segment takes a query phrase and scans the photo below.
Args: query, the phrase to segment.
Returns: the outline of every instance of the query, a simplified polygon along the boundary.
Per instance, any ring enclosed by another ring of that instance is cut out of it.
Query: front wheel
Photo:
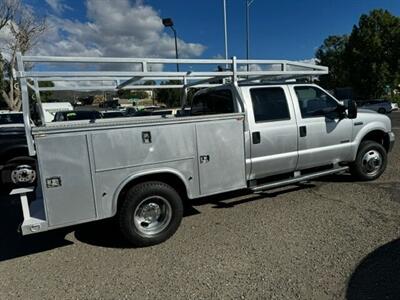
[[[385,148],[380,144],[376,142],[372,141],[365,141],[360,144],[356,159],[351,165],[350,168],[352,175],[361,180],[365,181],[374,180],[380,177],[385,170],[387,165],[387,154]]]
[[[162,182],[153,181],[138,184],[129,190],[124,201],[119,210],[119,222],[121,231],[125,237],[132,245],[140,247],[155,245],[165,241],[173,235],[177,230],[181,222],[183,215],[183,204],[180,195],[170,186]]]

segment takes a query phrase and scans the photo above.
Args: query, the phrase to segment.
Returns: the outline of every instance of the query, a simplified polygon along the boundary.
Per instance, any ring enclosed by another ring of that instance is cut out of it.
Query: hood
[[[386,115],[378,113],[375,111],[367,109],[358,109],[358,111],[357,118],[352,121],[357,122],[362,122],[365,124],[370,123],[377,122],[381,124],[386,128],[386,132],[392,131],[391,130],[391,122],[390,118]]]

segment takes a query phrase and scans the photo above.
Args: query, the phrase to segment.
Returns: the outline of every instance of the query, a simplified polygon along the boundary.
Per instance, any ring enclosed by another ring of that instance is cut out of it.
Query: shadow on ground
[[[19,226],[22,221],[22,217],[21,208],[17,201],[19,199],[14,199],[7,197],[6,199],[2,198],[0,200],[0,262],[7,260],[50,250],[72,244],[73,243],[65,239],[65,236],[71,231],[67,229],[46,232],[46,233],[28,236],[23,237],[18,231]]]
[[[375,250],[362,260],[353,273],[349,281],[346,296],[348,300],[368,299],[372,300],[379,299],[400,299],[400,239],[398,239],[382,246]]]
[[[110,248],[131,248],[120,233],[115,219],[104,220],[46,232],[23,237],[17,230],[22,220],[21,206],[18,203],[18,199],[0,199],[0,262],[11,259],[42,252],[74,244],[65,238],[69,233],[73,232],[76,239],[83,243],[94,246]],[[315,186],[311,184],[301,184],[303,185],[292,186],[272,191],[268,191],[258,194],[251,194],[247,191],[239,191],[193,200],[190,204],[185,207],[184,217],[189,217],[195,215],[200,214],[196,207],[208,204],[212,204],[214,209],[223,209],[232,208],[245,203],[273,198],[285,193],[289,193]]]

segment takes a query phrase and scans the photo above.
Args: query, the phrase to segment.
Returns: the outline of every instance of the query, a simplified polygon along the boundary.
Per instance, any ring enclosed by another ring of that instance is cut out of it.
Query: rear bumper
[[[393,148],[395,141],[395,134],[393,132],[389,132],[388,134],[389,138],[389,147],[388,152],[390,152]]]

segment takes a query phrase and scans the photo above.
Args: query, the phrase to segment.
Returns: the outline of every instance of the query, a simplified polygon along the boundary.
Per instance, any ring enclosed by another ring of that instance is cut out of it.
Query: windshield
[[[18,113],[14,113],[16,114],[0,114],[0,125],[11,124],[23,124],[23,115]]]

